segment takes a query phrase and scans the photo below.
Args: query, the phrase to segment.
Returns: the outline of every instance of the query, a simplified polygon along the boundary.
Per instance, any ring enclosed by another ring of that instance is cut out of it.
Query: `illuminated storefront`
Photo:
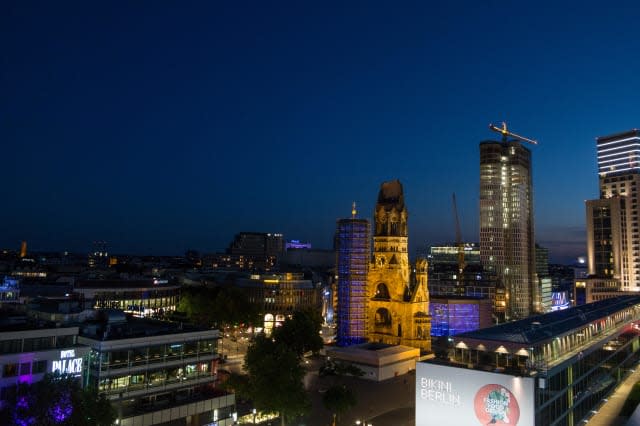
[[[166,280],[148,279],[146,280],[84,280],[77,283],[73,291],[81,296],[87,308],[104,309],[119,309],[139,317],[161,317],[175,309],[179,301],[180,285],[169,284]]]

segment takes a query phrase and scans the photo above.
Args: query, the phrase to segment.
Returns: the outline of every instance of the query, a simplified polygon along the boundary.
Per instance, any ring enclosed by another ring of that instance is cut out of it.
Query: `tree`
[[[333,416],[333,424],[335,425],[337,418],[356,405],[357,401],[354,393],[344,385],[334,385],[327,390],[323,397],[323,403],[326,409],[332,412]]]
[[[209,327],[215,323],[216,317],[214,310],[212,309],[213,301],[215,296],[211,290],[205,287],[184,287],[181,292],[179,304],[177,310],[185,313],[189,321],[195,324],[201,324]]]
[[[236,324],[250,324],[255,326],[260,323],[259,312],[257,305],[250,302],[247,296],[242,290],[235,287],[219,287],[215,296],[213,308],[220,322],[227,325]]]
[[[14,395],[8,399],[0,418],[1,424],[26,426],[33,425],[83,426],[87,425],[108,426],[112,425],[116,418],[115,411],[107,399],[102,395],[98,395],[94,390],[81,388],[78,379],[70,375],[46,374],[42,380],[33,384],[22,383],[18,386]]]
[[[319,333],[321,328],[321,319],[320,314],[310,310],[295,311],[292,318],[285,321],[281,327],[276,328],[273,332],[273,337],[278,341],[280,341],[292,348],[300,357],[305,353],[309,351],[317,353],[325,346]]]
[[[182,289],[179,304],[177,310],[186,314],[189,321],[196,324],[203,324],[207,326],[218,326],[233,325],[241,323],[255,325],[259,323],[259,312],[256,305],[250,302],[244,291],[234,287],[221,286],[212,288],[202,287],[186,287]]]
[[[281,420],[281,426],[285,425],[286,419],[303,415],[308,412],[311,406],[309,397],[305,390],[302,382],[305,372],[301,365],[298,353],[289,346],[283,342],[268,337],[260,333],[249,347],[245,359],[245,368],[248,373],[247,383],[238,383],[237,392],[244,398],[251,399],[256,409],[269,413],[279,413]]]

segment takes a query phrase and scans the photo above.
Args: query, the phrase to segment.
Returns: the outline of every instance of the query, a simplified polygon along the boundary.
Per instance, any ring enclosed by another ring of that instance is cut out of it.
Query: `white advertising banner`
[[[534,378],[519,377],[503,374],[424,363],[416,363],[416,426],[446,425],[485,426],[531,426],[535,425],[534,412]]]

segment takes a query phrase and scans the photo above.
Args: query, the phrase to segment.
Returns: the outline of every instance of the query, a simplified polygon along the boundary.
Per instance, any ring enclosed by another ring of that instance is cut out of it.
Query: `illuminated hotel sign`
[[[71,349],[72,350],[64,350],[60,351],[60,360],[54,360],[52,363],[51,373],[57,371],[62,374],[68,374],[77,375],[82,373],[82,358],[80,357],[76,358],[75,350]]]
[[[424,426],[436,424],[447,424],[473,426],[489,425],[500,426],[534,426],[534,379],[481,371],[424,363],[416,363],[416,426]]]

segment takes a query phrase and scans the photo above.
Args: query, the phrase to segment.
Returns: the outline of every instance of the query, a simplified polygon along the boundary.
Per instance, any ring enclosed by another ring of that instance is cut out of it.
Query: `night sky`
[[[639,127],[640,45],[637,20],[640,7],[629,1],[627,7],[585,2],[405,2],[216,1],[204,2],[35,2],[3,1],[0,12],[0,137],[2,141],[0,247],[16,249],[24,239],[32,250],[89,251],[93,240],[107,240],[112,253],[181,254],[189,247],[204,252],[222,251],[239,231],[282,232],[286,238],[309,241],[317,248],[331,248],[336,218],[349,217],[352,200],[358,203],[360,217],[371,218],[380,183],[397,178],[403,182],[409,214],[410,248],[456,239],[450,195],[456,193],[464,240],[478,241],[479,142],[496,136],[486,126],[506,120],[513,131],[540,141],[532,148],[536,240],[551,250],[552,261],[567,262],[586,251],[584,199],[598,198],[595,137]]]

